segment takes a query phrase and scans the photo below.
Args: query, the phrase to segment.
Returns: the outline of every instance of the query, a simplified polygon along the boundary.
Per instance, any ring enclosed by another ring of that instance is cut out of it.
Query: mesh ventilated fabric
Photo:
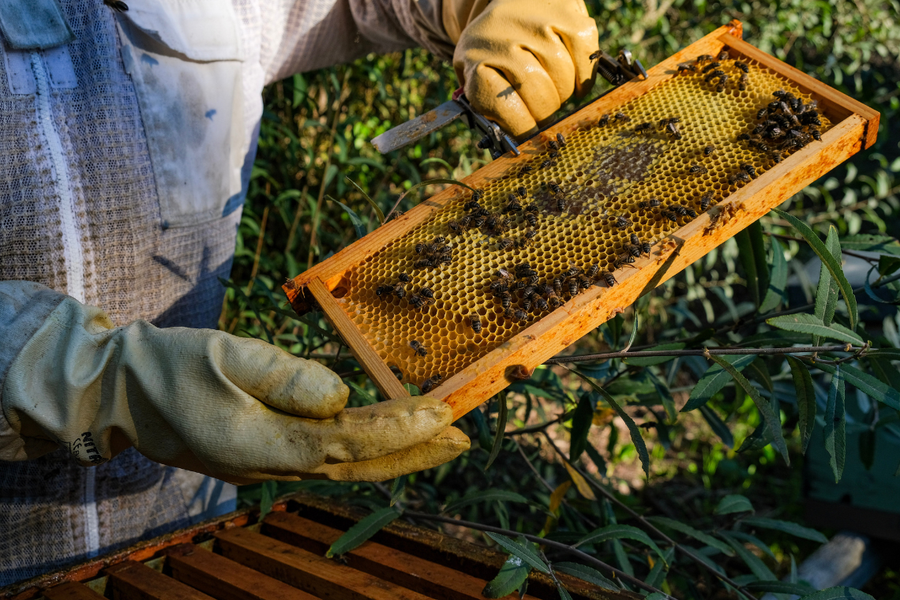
[[[117,325],[144,318],[159,326],[215,327],[224,291],[216,278],[229,276],[240,210],[198,226],[163,229],[153,169],[134,87],[123,66],[114,14],[101,0],[60,0],[77,40],[69,46],[79,87],[53,90],[49,99],[66,158],[83,251],[85,302],[105,309]],[[243,76],[244,124],[249,140],[254,140],[262,110],[261,91],[264,84],[286,75],[347,61],[371,52],[392,51],[420,44],[447,57],[449,45],[440,26],[440,0],[232,0],[239,22]],[[13,95],[7,82],[4,61],[0,60],[0,279],[38,282],[62,293],[67,290],[60,217],[50,154],[41,139],[35,95]],[[90,498],[86,498],[88,470],[77,465],[61,450],[27,462],[0,462],[0,586],[42,574],[89,556]],[[93,468],[100,553],[191,523],[190,507],[210,482],[200,475],[158,465],[129,449],[108,463]],[[27,338],[34,330],[17,334]]]

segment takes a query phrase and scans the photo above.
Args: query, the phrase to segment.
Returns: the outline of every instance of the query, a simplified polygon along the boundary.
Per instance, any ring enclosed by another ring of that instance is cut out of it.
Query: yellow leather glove
[[[574,92],[580,96],[590,91],[593,69],[591,55],[599,49],[597,28],[593,19],[589,17],[583,0],[444,0],[442,16],[445,30],[456,46],[453,57],[454,68],[472,106],[483,115],[495,121],[511,134],[518,137],[536,132],[538,124],[550,118]]]
[[[33,458],[62,445],[85,465],[101,463],[130,446],[157,462],[196,471],[234,483],[250,483],[269,479],[294,480],[310,477],[358,481],[380,481],[445,463],[469,447],[467,436],[450,425],[453,410],[447,405],[431,398],[411,397],[359,408],[344,408],[349,390],[336,375],[318,363],[299,359],[265,342],[210,330],[181,328],[159,329],[141,321],[116,329],[102,311],[66,298],[48,317],[13,360],[0,393],[2,416],[21,439],[0,449],[0,460]]]

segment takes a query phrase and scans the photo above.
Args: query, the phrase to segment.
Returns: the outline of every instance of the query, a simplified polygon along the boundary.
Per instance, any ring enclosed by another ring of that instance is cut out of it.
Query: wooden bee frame
[[[723,50],[756,62],[783,77],[819,102],[819,110],[833,125],[822,134],[822,140],[798,150],[657,244],[653,254],[615,272],[618,284],[613,287],[591,287],[451,377],[428,394],[451,404],[457,419],[515,381],[529,376],[533,369],[556,354],[760,218],[795,193],[853,155],[873,144],[878,132],[879,113],[741,40],[742,24],[734,20],[648,70],[648,79],[628,82],[521,145],[522,157],[503,156],[463,180],[475,189],[516,167],[528,155],[542,151],[557,133],[567,134],[596,124],[600,116],[650,91],[662,82],[676,76],[677,65],[702,54],[716,55]],[[292,280],[283,287],[295,311],[302,315],[311,308],[314,299],[385,397],[394,398],[409,395],[386,363],[380,358],[335,298],[347,294],[345,273],[430,218],[449,203],[467,195],[469,191],[453,185]]]

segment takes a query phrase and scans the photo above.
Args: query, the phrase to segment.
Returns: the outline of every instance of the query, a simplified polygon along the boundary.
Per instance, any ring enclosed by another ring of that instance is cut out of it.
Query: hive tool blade
[[[408,145],[445,126],[465,114],[465,110],[456,100],[450,100],[431,110],[407,122],[397,126],[372,139],[372,143],[380,153],[385,154]]]

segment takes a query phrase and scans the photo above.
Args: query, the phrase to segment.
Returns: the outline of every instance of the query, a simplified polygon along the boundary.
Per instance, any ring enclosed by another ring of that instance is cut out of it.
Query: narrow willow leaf
[[[634,321],[631,333],[628,341],[624,349],[630,349],[636,339],[637,334],[639,330],[639,314],[636,310],[634,316]]]
[[[758,537],[742,531],[730,530],[729,529],[728,534],[737,539],[749,543],[753,545],[773,559],[776,559],[774,552],[763,542]]]
[[[486,535],[511,554],[520,558],[526,563],[532,567],[545,574],[549,575],[550,571],[548,566],[533,549],[505,536],[491,532],[486,532]]]
[[[626,413],[612,396],[591,379],[576,371],[571,371],[585,381],[599,393],[616,412],[626,425],[639,456],[645,475],[649,477],[649,453],[646,446],[639,429],[631,417]]]
[[[260,520],[267,515],[271,511],[277,492],[277,481],[266,481],[261,484],[260,516],[259,517]]]
[[[744,562],[750,570],[758,579],[772,581],[777,579],[773,573],[766,566],[761,559],[748,550],[738,539],[730,535],[731,532],[723,531],[719,533],[730,544],[737,554]]]
[[[814,429],[817,408],[812,379],[808,369],[800,360],[792,356],[786,356],[790,367],[798,404],[799,420],[798,427],[801,439],[802,453],[805,454]]]
[[[888,236],[865,234],[858,234],[845,237],[840,240],[841,247],[851,250],[874,252],[884,254],[891,254],[900,256],[900,242],[895,238]]]
[[[561,600],[573,600],[572,597],[566,589],[561,584],[557,583],[556,585],[559,596]]]
[[[865,278],[864,285],[864,291],[870,298],[877,302],[882,304],[895,305],[900,304],[900,299],[896,296],[890,299],[885,299],[878,295],[872,285],[870,279],[871,273],[877,267],[873,266],[868,272]],[[882,289],[892,290],[896,292],[896,282],[892,282],[884,286]],[[900,265],[900,259],[892,258],[892,262],[896,262]]]
[[[845,413],[845,387],[844,380],[841,370],[841,365],[837,365],[832,380],[829,391],[824,419],[825,448],[829,455],[829,461],[836,483],[840,481],[844,467],[846,450]]]
[[[874,463],[876,446],[877,435],[875,431],[871,429],[866,429],[859,434],[858,450],[861,462],[866,470],[870,472]]]
[[[326,199],[339,205],[349,217],[358,238],[363,238],[366,234],[366,227],[360,218],[351,208],[329,196],[325,195]]]
[[[821,591],[801,597],[799,600],[876,600],[871,596],[854,588],[846,587],[834,587]]]
[[[789,222],[809,244],[812,249],[827,267],[831,275],[835,280],[847,305],[851,330],[855,330],[859,320],[857,303],[851,287],[844,274],[839,260],[834,257],[826,246],[809,226],[792,215],[775,208],[774,212]]]
[[[393,507],[386,507],[367,516],[351,527],[333,543],[326,553],[327,558],[343,554],[354,549],[366,541],[388,524],[403,514]]]
[[[496,501],[503,502],[522,503],[526,504],[530,502],[523,496],[517,493],[500,489],[493,488],[484,490],[476,490],[457,500],[449,504],[442,510],[442,514],[453,514],[463,507],[473,504]]]
[[[733,556],[734,552],[730,546],[710,535],[700,531],[680,521],[664,517],[646,517],[647,520],[655,525],[661,525],[689,536],[699,541],[720,551],[729,556]]]
[[[755,428],[753,432],[744,439],[741,446],[735,451],[739,453],[761,450],[772,442],[773,437],[770,432],[767,424],[764,422]]]
[[[878,357],[882,357],[891,360],[900,360],[900,349],[892,348],[882,348],[868,351],[866,356],[870,357],[874,356]]]
[[[897,390],[885,384],[873,376],[863,372],[856,368],[844,363],[841,367],[843,379],[848,383],[863,392],[871,398],[887,405],[896,410],[900,410],[900,390]],[[834,366],[820,363],[816,363],[817,368],[833,375],[836,371]]]
[[[723,443],[729,448],[734,448],[734,439],[732,434],[725,423],[723,422],[715,411],[707,405],[703,405],[698,408],[701,414],[715,434],[719,436]]]
[[[572,421],[570,441],[570,460],[575,461],[579,458],[588,443],[587,439],[592,425],[594,410],[592,399],[590,393],[586,393],[581,396],[577,405],[572,415]]]
[[[363,196],[373,208],[375,212],[380,224],[384,224],[385,220],[385,217],[383,212],[379,206],[372,199],[356,182],[349,178],[350,177],[345,176],[345,180],[355,187]]]
[[[675,423],[678,413],[673,397],[667,385],[648,369],[646,372],[650,381],[653,385],[666,413],[669,423]]]
[[[568,462],[564,460],[564,466],[575,484],[579,494],[583,496],[586,500],[596,501],[596,497],[591,487],[582,475]]]
[[[711,358],[729,372],[736,382],[751,398],[768,426],[773,438],[772,443],[782,456],[788,466],[790,463],[790,459],[781,427],[779,415],[772,408],[768,401],[762,398],[757,390],[751,385],[749,381],[730,364],[718,356],[713,355]]]
[[[555,570],[577,578],[602,588],[617,592],[621,590],[614,582],[603,575],[598,571],[590,567],[576,563],[568,562],[561,562],[559,563],[554,563]]]
[[[820,272],[815,301],[815,316],[827,326],[831,324],[834,314],[839,293],[838,286],[828,270],[827,266],[823,263],[820,267]],[[840,248],[835,229],[831,227],[826,240],[826,247],[837,260],[841,260]],[[821,345],[821,338],[817,335],[813,335],[812,345]]]
[[[834,339],[852,344],[863,345],[864,341],[857,333],[837,323],[826,325],[813,315],[800,313],[789,315],[784,315],[767,319],[766,323],[777,328],[800,333],[804,333],[823,338]]]
[[[784,257],[784,252],[782,247],[778,240],[773,237],[771,243],[773,257],[771,273],[768,287],[759,310],[760,313],[765,313],[776,310],[786,299],[786,292],[788,272],[787,262]]]
[[[744,588],[752,592],[767,592],[777,594],[790,594],[800,596],[810,593],[816,590],[807,584],[799,583],[793,583],[778,581],[754,581],[745,585]]]
[[[652,587],[659,588],[665,580],[668,574],[668,569],[674,557],[674,548],[668,548],[666,551],[666,561],[654,561],[648,558],[652,564],[651,569],[644,581]],[[652,595],[647,597],[651,599]],[[664,599],[664,596],[659,597]]]
[[[714,510],[714,514],[721,515],[742,512],[755,512],[750,500],[743,496],[734,494],[735,495],[727,495],[722,499]]]
[[[644,600],[666,600],[670,597],[665,594],[658,592],[654,592],[646,596]]]
[[[707,370],[692,390],[688,401],[680,412],[687,412],[698,408],[704,405],[729,382],[732,378],[727,371],[717,364],[713,364]],[[756,355],[730,355],[721,357],[737,370],[741,371],[756,359]]]
[[[761,224],[758,220],[749,225],[746,229],[750,235],[751,244],[758,278],[759,291],[758,294],[761,302],[769,285],[769,273],[766,246]]]
[[[757,268],[751,235],[748,228],[741,231],[733,237],[738,247],[738,256],[746,276],[747,281],[746,284],[752,300],[755,306],[759,307],[761,302],[759,291],[760,289],[760,280]]]
[[[522,586],[526,580],[531,569],[519,556],[511,555],[505,562],[496,576],[485,587],[481,593],[488,598],[501,598],[511,594]]]
[[[508,416],[508,402],[506,392],[500,392],[498,396],[498,402],[499,406],[498,413],[498,417],[496,423],[496,430],[488,460],[485,465],[484,470],[486,472],[497,457],[502,448]]]
[[[827,543],[829,539],[821,533],[813,529],[805,527],[793,522],[772,519],[760,517],[747,517],[742,520],[742,523],[755,527],[780,531],[798,537],[821,543]]]
[[[774,394],[774,390],[773,383],[766,364],[762,357],[758,356],[755,360],[750,363],[745,371],[748,376],[762,385],[770,394]]]
[[[626,538],[640,542],[649,547],[665,562],[665,555],[653,540],[643,531],[634,526],[619,524],[612,524],[596,529],[578,541],[573,547],[577,547],[584,544],[598,544],[610,540]]]
[[[616,558],[616,561],[620,569],[627,574],[632,577],[634,576],[634,570],[622,543],[620,540],[616,539],[612,541],[613,549],[613,553]]]
[[[475,423],[476,429],[478,433],[479,444],[482,449],[489,452],[492,447],[492,439],[485,415],[479,407],[469,413],[469,415]]]
[[[565,481],[556,488],[551,494],[549,505],[549,511],[555,515],[557,514],[562,501],[573,482],[571,481]]]
[[[393,483],[391,491],[390,506],[394,506],[394,505],[399,499],[405,490],[406,484],[408,479],[408,475],[403,475],[396,478]]]

